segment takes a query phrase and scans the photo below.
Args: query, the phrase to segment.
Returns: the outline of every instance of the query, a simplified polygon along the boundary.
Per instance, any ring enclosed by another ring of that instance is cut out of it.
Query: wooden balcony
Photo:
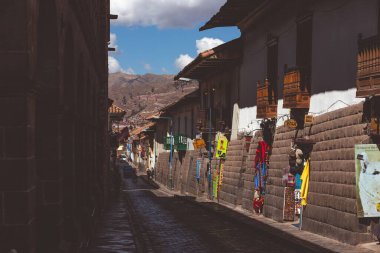
[[[307,86],[304,80],[306,80],[305,75],[300,68],[294,68],[287,71],[284,76],[283,97],[284,102],[283,103],[283,108],[288,108],[292,109],[297,108],[310,108],[310,92],[307,88]]]
[[[277,99],[276,101],[274,90],[272,86],[269,82],[267,78],[262,85],[258,81],[257,86],[257,114],[256,118],[260,119],[261,118],[273,118],[277,117]]]
[[[359,97],[380,96],[380,36],[374,36],[369,38],[363,39],[359,39],[359,47],[357,63],[357,82],[356,80],[357,91],[356,96]]]

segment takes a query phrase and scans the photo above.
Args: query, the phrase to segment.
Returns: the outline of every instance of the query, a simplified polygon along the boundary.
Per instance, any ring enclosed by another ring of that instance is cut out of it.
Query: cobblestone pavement
[[[323,252],[322,249],[312,249],[295,241],[289,241],[265,230],[228,217],[222,211],[211,208],[202,207],[202,205],[217,205],[214,203],[207,203],[197,204],[182,197],[174,197],[154,188],[139,177],[138,183],[134,183],[130,178],[125,181],[126,187],[124,192],[128,200],[129,207],[132,212],[132,218],[131,222],[134,224],[140,246],[138,251],[145,252],[277,252]]]
[[[160,189],[154,182],[147,183],[146,177],[140,177],[136,183],[129,178],[123,180],[123,190],[118,197],[114,198],[99,227],[96,236],[88,253],[115,253],[138,252],[350,252],[354,253],[363,252],[378,252],[377,250],[373,251],[374,246],[369,244],[364,249],[334,242],[327,238],[320,237],[307,233],[296,235],[294,229],[282,228],[283,223],[279,224],[273,228],[275,222],[272,221],[268,223],[263,220],[258,221],[237,211],[212,202],[199,200],[195,201],[192,197],[175,196],[169,191],[164,188]]]
[[[132,228],[130,222],[129,214],[128,210],[124,196],[120,195],[113,199],[109,208],[106,212],[101,223],[99,224],[99,228],[94,239],[90,250],[88,251],[91,253],[114,253],[137,252],[134,237],[132,232]]]

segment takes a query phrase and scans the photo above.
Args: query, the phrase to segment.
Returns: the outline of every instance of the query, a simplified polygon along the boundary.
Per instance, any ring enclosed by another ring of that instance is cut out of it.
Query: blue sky
[[[199,27],[209,20],[219,9],[224,4],[225,0],[146,0],[111,0],[111,13],[119,15],[119,19],[113,22],[111,28],[111,46],[116,47],[118,51],[109,54],[109,65],[110,73],[120,71],[138,74],[152,73],[159,74],[176,74],[201,51],[211,48],[240,36],[240,32],[236,27],[224,28],[217,28],[200,32],[198,31]]]

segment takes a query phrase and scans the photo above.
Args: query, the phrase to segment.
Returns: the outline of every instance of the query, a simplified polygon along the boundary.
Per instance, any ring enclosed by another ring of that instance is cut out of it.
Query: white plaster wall
[[[317,94],[311,97],[311,103],[309,113],[316,116],[324,113],[332,111],[362,102],[363,99],[356,98],[356,88],[354,88],[344,91],[330,91]],[[257,107],[253,106],[239,109],[239,114],[238,132],[254,132],[255,130],[260,128],[259,123],[261,121],[256,119]],[[278,115],[279,119],[277,123],[277,127],[283,125],[287,117],[280,117],[289,114],[289,109],[282,108],[283,104],[283,100],[282,99],[278,101]]]

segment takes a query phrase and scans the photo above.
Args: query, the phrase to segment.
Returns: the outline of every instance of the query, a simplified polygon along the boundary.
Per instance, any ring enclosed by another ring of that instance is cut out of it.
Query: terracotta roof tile
[[[109,113],[114,113],[116,114],[121,113],[125,113],[125,110],[122,109],[114,104],[109,108]]]

